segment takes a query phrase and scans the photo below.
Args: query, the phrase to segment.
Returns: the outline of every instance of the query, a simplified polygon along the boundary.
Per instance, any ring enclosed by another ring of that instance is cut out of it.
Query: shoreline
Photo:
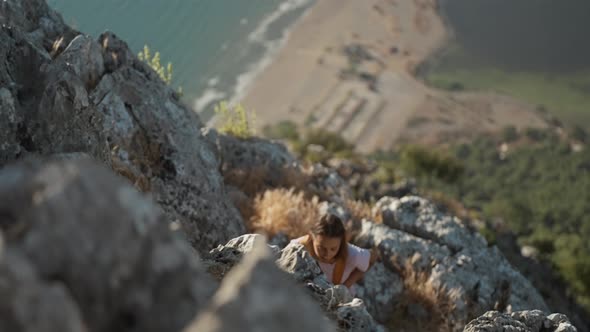
[[[397,143],[406,141],[432,144],[473,131],[482,121],[481,117],[491,118],[490,123],[482,126],[482,131],[492,131],[511,123],[506,114],[517,112],[517,125],[526,123],[541,127],[545,124],[520,102],[508,100],[506,96],[486,95],[461,95],[431,88],[415,74],[416,69],[435,54],[444,50],[452,34],[440,12],[438,0],[367,0],[360,2],[353,0],[318,0],[292,27],[284,46],[280,48],[272,62],[255,79],[240,102],[256,114],[258,131],[268,124],[289,120],[301,126],[317,128],[336,132],[355,145],[360,152],[370,152],[379,149],[390,149]],[[492,110],[487,114],[468,112],[473,105]],[[416,126],[416,117],[427,120]]]

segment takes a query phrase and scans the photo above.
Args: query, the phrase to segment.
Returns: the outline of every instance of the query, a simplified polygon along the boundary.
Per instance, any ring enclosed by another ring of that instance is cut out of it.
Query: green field
[[[456,46],[451,46],[447,52],[439,58],[432,61],[424,78],[429,85],[446,90],[494,91],[513,96],[517,98],[542,107],[567,125],[579,125],[590,129],[590,69],[578,72],[564,73],[552,73],[517,71],[502,69],[495,65],[475,60]]]

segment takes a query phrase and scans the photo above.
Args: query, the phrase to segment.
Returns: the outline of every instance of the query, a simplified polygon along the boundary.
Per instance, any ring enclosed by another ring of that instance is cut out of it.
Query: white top
[[[348,243],[348,254],[345,266],[342,277],[339,283],[342,283],[348,279],[348,278],[355,269],[358,269],[363,272],[367,271],[369,267],[371,254],[369,250],[358,247],[352,244]],[[318,262],[321,269],[324,273],[329,281],[332,281],[335,263],[330,264],[319,261]],[[296,242],[300,243],[303,237],[292,240],[291,242]]]

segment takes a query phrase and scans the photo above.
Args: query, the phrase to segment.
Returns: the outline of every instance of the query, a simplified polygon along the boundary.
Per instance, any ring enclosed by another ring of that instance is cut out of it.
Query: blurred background
[[[108,29],[116,33],[138,53],[147,45],[152,55],[159,51],[161,64],[172,63],[171,88],[182,88],[184,102],[209,121],[218,102],[240,103],[247,114],[255,117],[256,134],[283,141],[303,159],[326,163],[339,157],[375,169],[371,178],[376,187],[415,181],[417,190],[479,229],[491,245],[498,245],[511,262],[526,274],[545,297],[556,288],[587,311],[590,307],[590,154],[588,147],[590,123],[590,1],[584,0],[365,0],[361,1],[313,0],[139,0],[47,0],[72,27],[95,36]],[[380,191],[369,192],[357,186],[357,198],[374,203]],[[552,270],[552,278],[542,272]]]

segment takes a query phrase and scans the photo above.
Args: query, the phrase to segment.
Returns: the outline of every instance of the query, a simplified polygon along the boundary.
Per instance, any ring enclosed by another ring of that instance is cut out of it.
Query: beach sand
[[[274,60],[254,81],[241,102],[246,108],[255,112],[258,128],[287,119],[303,126],[309,126],[339,133],[363,152],[390,148],[400,140],[420,141],[423,132],[430,139],[438,137],[450,137],[463,130],[473,132],[472,122],[452,126],[440,121],[432,121],[437,114],[439,104],[453,111],[452,115],[461,118],[461,113],[470,111],[450,93],[431,89],[413,76],[415,67],[444,45],[448,37],[447,30],[436,8],[436,0],[318,0],[305,16],[298,21],[291,31],[287,41]],[[507,102],[502,98],[498,115],[505,116],[502,106]],[[483,102],[495,104],[495,98],[485,97]],[[524,118],[529,122],[540,123],[539,119]],[[415,126],[417,113],[421,120],[420,126]],[[486,104],[492,111],[498,107]]]

